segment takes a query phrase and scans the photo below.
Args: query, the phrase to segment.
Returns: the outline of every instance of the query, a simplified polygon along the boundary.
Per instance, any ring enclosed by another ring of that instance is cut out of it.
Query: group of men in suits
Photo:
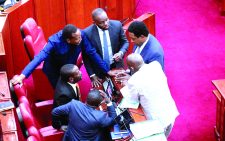
[[[43,49],[24,69],[18,77],[14,77],[11,81],[13,84],[22,83],[23,79],[27,78],[40,63],[44,60],[44,65],[43,70],[55,90],[54,101],[54,106],[57,110],[53,110],[53,119],[61,114],[69,118],[63,123],[59,124],[53,120],[53,126],[58,129],[61,125],[69,123],[66,135],[71,134],[74,138],[86,140],[92,139],[95,135],[86,136],[78,135],[79,134],[87,134],[86,131],[91,132],[94,127],[100,131],[104,127],[113,124],[112,117],[115,117],[112,105],[109,104],[109,109],[108,114],[100,114],[92,110],[88,110],[90,107],[97,106],[103,101],[98,99],[104,95],[103,98],[106,99],[105,95],[95,91],[91,91],[88,95],[87,102],[85,106],[80,102],[70,100],[74,99],[79,100],[79,95],[75,85],[81,78],[81,74],[78,67],[74,65],[77,61],[79,55],[82,51],[82,55],[85,67],[91,80],[93,87],[97,87],[102,84],[100,80],[108,76],[116,76],[111,70],[114,68],[119,68],[123,67],[123,58],[129,47],[129,43],[125,35],[122,25],[119,21],[109,19],[105,11],[99,7],[92,12],[93,24],[83,30],[79,29],[73,25],[69,24],[64,27],[64,29],[49,37],[48,43]],[[149,63],[153,61],[158,61],[161,65],[162,69],[164,69],[164,55],[162,47],[156,38],[150,34],[145,24],[139,21],[133,21],[128,29],[130,39],[135,43],[135,46],[133,52],[140,54],[142,56],[145,63]],[[92,127],[92,128],[88,125],[84,124],[84,119],[80,120],[79,124],[84,125],[83,131],[76,129],[77,131],[72,132],[68,130],[75,130],[75,126],[72,122],[79,117],[74,116],[79,113],[86,117],[85,122],[89,123]],[[106,121],[109,120],[106,125],[99,121],[104,117]],[[87,110],[97,118],[93,121],[91,115],[87,114]],[[75,113],[70,111],[72,107],[79,110]],[[93,102],[97,96],[98,98],[97,102]],[[99,114],[100,116],[96,116],[95,113]],[[69,138],[65,137],[65,138],[71,140]],[[95,133],[98,134],[97,130]]]

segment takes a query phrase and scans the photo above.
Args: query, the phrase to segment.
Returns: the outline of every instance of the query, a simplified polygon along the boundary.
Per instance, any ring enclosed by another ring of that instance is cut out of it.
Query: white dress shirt
[[[129,80],[127,85],[129,92],[129,98],[133,100],[139,101],[143,108],[143,110],[148,120],[159,120],[164,128],[175,121],[175,119],[179,114],[177,108],[168,88],[167,79],[162,69],[160,64],[156,61],[153,61],[152,63],[146,64],[140,68],[137,72],[133,74]]]
[[[77,96],[78,92],[77,94],[77,90],[76,83],[74,84],[67,82],[70,86],[71,85],[74,91],[76,96]]]
[[[147,38],[147,40],[139,47],[138,45],[134,53],[140,54],[143,49],[147,43],[149,39],[149,34]]]

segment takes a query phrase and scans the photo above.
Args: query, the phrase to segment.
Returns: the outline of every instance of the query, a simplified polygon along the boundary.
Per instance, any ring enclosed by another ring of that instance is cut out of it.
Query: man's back
[[[132,90],[139,99],[141,104],[148,119],[155,119],[155,120],[159,119],[162,124],[166,127],[170,123],[175,120],[179,113],[178,112],[174,101],[170,93],[170,91],[167,83],[167,79],[163,71],[162,70],[161,66],[157,61],[153,61],[153,62],[144,65],[135,73],[132,76],[128,82],[129,86],[134,86]]]
[[[90,140],[97,141],[101,141],[103,137],[103,133],[102,133],[104,128],[113,124],[113,120],[116,115],[115,109],[111,106],[108,107],[108,113],[102,111],[96,110],[90,106],[87,105],[79,101],[73,100],[71,102],[65,105],[58,107],[53,110],[53,115],[64,114],[69,116],[69,122],[67,131],[65,132],[64,139],[65,141],[76,140],[80,140],[85,141]]]

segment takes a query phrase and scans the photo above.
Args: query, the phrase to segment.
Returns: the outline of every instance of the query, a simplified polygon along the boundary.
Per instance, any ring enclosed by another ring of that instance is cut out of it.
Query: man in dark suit
[[[91,44],[87,38],[82,31],[73,25],[69,24],[65,26],[63,30],[61,30],[55,34],[50,37],[49,38],[48,42],[38,55],[34,57],[34,59],[26,66],[22,72],[18,77],[14,77],[11,81],[13,84],[22,83],[22,80],[28,77],[41,62],[44,61],[43,71],[47,76],[54,89],[55,87],[59,77],[60,68],[65,64],[75,64],[77,60],[80,53],[81,52],[87,54],[88,57],[90,57],[95,65],[100,68],[106,73],[110,70],[102,59],[96,52],[95,48],[92,47]]]
[[[69,122],[67,130],[64,135],[63,141],[106,141],[110,140],[104,137],[105,135],[105,128],[110,126],[114,124],[114,118],[116,117],[116,113],[115,109],[110,100],[104,92],[100,92],[94,89],[89,92],[87,99],[86,104],[83,103],[79,101],[73,100],[70,102],[66,104],[53,109],[52,114],[54,118],[55,121],[59,121],[58,120],[60,116],[65,116],[65,115],[69,117]],[[101,111],[96,109],[98,106],[104,102],[107,104],[107,112]],[[53,125],[54,128],[57,125]]]
[[[80,100],[80,94],[79,89],[76,83],[82,79],[82,75],[78,67],[72,64],[67,64],[63,66],[62,66],[60,70],[60,77],[57,83],[55,90],[54,97],[53,108],[63,105],[69,102],[73,99]],[[58,128],[62,127],[60,126],[63,125],[67,125],[68,123],[68,117],[62,117],[60,120],[61,124]]]
[[[84,31],[91,43],[96,49],[97,53],[99,54],[108,65],[110,69],[115,68],[119,68],[123,67],[123,57],[127,50],[129,45],[128,41],[124,33],[124,31],[122,27],[122,24],[118,21],[113,20],[109,20],[109,19],[106,13],[103,9],[99,8],[96,9],[92,11],[92,18],[94,23],[85,29]],[[99,78],[103,78],[106,76],[102,71],[102,70],[96,67],[90,57],[84,57],[84,63],[92,82],[92,86],[96,87],[97,86],[101,85]]]
[[[139,21],[133,21],[128,28],[129,36],[131,40],[135,43],[135,45],[133,49],[133,53],[137,53],[141,55],[144,60],[145,63],[147,64],[154,61],[158,61],[161,65],[163,70],[164,70],[164,53],[162,48],[158,40],[152,35],[149,32],[146,25],[143,22]]]

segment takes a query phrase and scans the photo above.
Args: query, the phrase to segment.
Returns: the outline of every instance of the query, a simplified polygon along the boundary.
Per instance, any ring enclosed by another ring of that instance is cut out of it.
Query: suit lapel
[[[114,35],[115,32],[113,32],[113,28],[111,26],[109,21],[109,29],[108,30],[111,44],[112,51],[113,55],[115,53],[114,48],[115,47],[114,40],[113,40],[115,36]]]
[[[96,35],[92,37],[94,40],[96,44],[95,48],[99,51],[101,55],[103,54],[102,49],[101,41],[99,35],[98,30],[96,26],[97,25],[93,25],[93,29],[92,30],[93,34],[91,35]]]
[[[134,53],[137,47],[138,46],[134,45],[132,53],[133,52]]]
[[[75,94],[75,91],[72,86],[67,83],[66,82],[67,87],[70,89],[70,93],[71,91],[73,96],[76,100],[78,97],[76,92]]]
[[[150,44],[150,40],[148,40],[148,41],[142,50],[140,54],[142,56],[144,56],[148,51],[149,53],[148,49],[149,51]]]

